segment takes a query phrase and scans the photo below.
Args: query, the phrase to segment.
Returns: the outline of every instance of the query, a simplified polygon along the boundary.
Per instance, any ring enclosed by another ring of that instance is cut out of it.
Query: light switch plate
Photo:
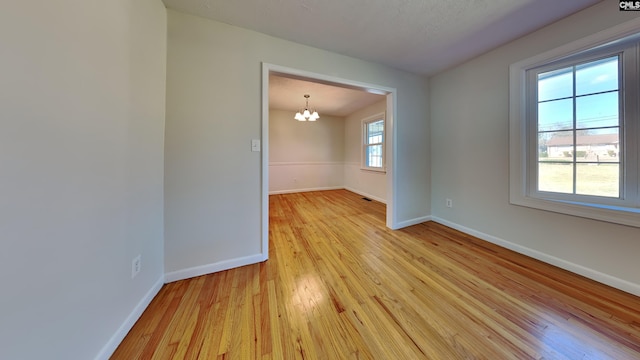
[[[260,152],[261,143],[259,139],[252,139],[251,142],[251,151],[254,152]]]

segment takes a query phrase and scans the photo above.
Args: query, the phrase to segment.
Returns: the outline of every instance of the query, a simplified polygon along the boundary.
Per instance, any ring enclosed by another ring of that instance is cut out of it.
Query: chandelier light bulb
[[[308,99],[309,99],[310,95],[306,94],[304,96],[306,100],[306,102],[305,107],[303,111],[300,111],[295,114],[294,119],[300,121],[316,121],[319,117],[317,111],[313,110],[314,111],[309,111]]]

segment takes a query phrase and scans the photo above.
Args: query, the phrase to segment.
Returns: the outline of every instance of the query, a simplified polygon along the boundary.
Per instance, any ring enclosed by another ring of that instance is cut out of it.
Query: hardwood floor
[[[369,202],[348,191],[330,191],[270,196],[270,261],[165,285],[113,355],[116,359],[640,359],[640,298],[611,288],[431,222],[395,231],[385,228],[385,206],[377,202]]]

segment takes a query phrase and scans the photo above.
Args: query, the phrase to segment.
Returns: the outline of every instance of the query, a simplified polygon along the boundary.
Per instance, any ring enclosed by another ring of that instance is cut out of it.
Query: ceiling
[[[307,81],[303,80],[274,75],[269,76],[269,108],[283,110],[287,110],[292,112],[292,119],[296,111],[304,109],[305,99],[303,95],[309,94],[309,108],[318,111],[320,116],[335,116],[344,117],[359,109],[385,99],[385,96],[371,93],[365,91]]]
[[[427,76],[454,66],[603,0],[375,0],[162,0],[169,8],[252,30],[283,39]],[[353,103],[374,101],[375,96],[364,92],[316,84],[306,84],[301,80],[277,77],[270,88],[270,100],[275,108],[297,110],[304,104],[304,93],[311,94],[310,105],[317,108],[317,112],[341,116],[354,109],[340,99],[348,99]]]

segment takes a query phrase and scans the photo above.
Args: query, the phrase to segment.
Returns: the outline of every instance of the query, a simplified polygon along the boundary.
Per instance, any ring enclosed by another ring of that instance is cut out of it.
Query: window
[[[362,120],[363,128],[363,154],[362,165],[363,169],[380,171],[384,171],[384,127],[385,123],[384,118],[384,114],[379,114],[372,117]]]
[[[535,104],[530,110],[530,122],[536,125],[536,130],[530,134],[537,146],[534,174],[532,193],[550,193],[546,196],[556,196],[555,194],[597,196],[612,199],[620,199],[621,180],[623,181],[620,151],[621,141],[621,118],[619,110],[621,104],[620,73],[621,54],[569,65],[553,66],[549,69],[541,68],[531,70],[530,91],[536,97]],[[556,197],[571,199],[572,195]]]
[[[640,80],[638,72],[640,44],[638,32],[640,21],[636,20],[621,26],[511,66],[510,123],[510,200],[515,204],[640,227],[639,167],[638,144],[640,140]]]

